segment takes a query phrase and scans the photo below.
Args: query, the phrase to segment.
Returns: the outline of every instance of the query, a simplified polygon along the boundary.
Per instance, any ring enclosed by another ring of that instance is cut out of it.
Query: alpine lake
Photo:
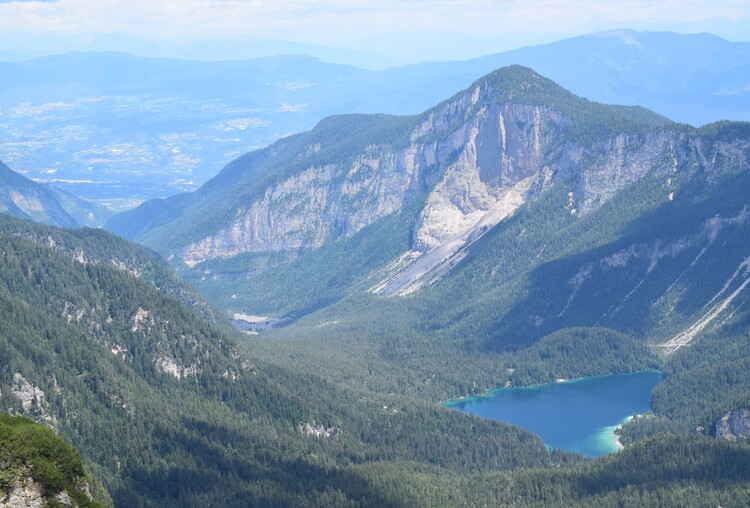
[[[444,406],[472,414],[517,425],[539,435],[547,447],[581,453],[590,457],[596,457],[617,451],[620,447],[614,430],[635,413],[643,413],[650,409],[651,391],[661,379],[662,373],[658,371],[640,371],[633,373],[608,375],[589,377],[524,388],[498,388],[487,394],[444,402]]]

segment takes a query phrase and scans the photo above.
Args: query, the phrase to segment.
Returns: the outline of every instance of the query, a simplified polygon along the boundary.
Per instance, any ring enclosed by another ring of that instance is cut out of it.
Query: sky
[[[610,29],[663,30],[684,33],[710,32],[733,41],[750,40],[750,2],[746,0],[514,0],[126,0],[0,0],[0,52],[7,54],[44,53],[82,49],[129,50],[135,54],[168,52],[166,48],[185,47],[202,40],[217,41],[240,37],[252,37],[299,42],[383,55],[387,59],[404,63],[431,60],[463,59]]]

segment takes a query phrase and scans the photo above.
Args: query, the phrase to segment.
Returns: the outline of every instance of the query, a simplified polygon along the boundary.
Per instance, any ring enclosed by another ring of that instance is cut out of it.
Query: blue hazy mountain
[[[112,214],[108,209],[81,199],[55,187],[42,185],[33,181],[14,171],[0,161],[0,210],[14,216],[35,221],[63,227],[77,227],[82,226],[101,227]]]
[[[0,103],[7,128],[0,136],[0,158],[10,165],[27,169],[31,177],[48,180],[79,196],[123,208],[151,197],[165,197],[180,191],[194,190],[240,154],[268,145],[282,136],[311,129],[320,119],[333,114],[358,112],[363,113],[415,114],[425,110],[471,84],[474,80],[504,65],[521,64],[532,68],[577,94],[599,102],[643,106],[677,121],[698,125],[723,119],[749,120],[750,43],[732,42],[707,34],[690,35],[622,30],[583,36],[466,61],[436,62],[392,68],[377,72],[328,63],[306,56],[277,56],[241,61],[195,61],[144,58],[118,53],[74,53],[0,65]],[[50,168],[57,170],[53,178],[43,172]]]

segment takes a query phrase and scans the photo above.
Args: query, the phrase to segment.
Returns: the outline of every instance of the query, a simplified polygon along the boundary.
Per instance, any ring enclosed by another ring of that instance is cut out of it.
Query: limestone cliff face
[[[543,148],[549,145],[563,119],[559,114],[546,108],[514,104],[499,104],[490,102],[488,106],[483,106],[458,129],[449,136],[445,145],[440,147],[443,151],[459,151],[457,159],[446,168],[441,179],[430,193],[415,228],[415,250],[427,251],[436,247],[463,231],[474,226],[486,213],[495,207],[518,183],[542,170]],[[477,87],[465,107],[467,115],[482,95],[490,95],[492,89]],[[519,200],[506,211],[510,213],[529,197],[525,191]],[[439,113],[448,114],[455,105],[448,105]],[[440,121],[431,116],[429,121],[439,125]]]
[[[216,257],[230,257],[243,252],[263,252],[317,248],[327,240],[342,238],[355,233],[375,221],[400,209],[406,197],[420,187],[419,178],[426,169],[437,164],[431,147],[414,143],[404,149],[395,150],[388,146],[373,146],[350,164],[333,163],[322,166],[311,166],[306,170],[267,189],[262,197],[237,209],[233,222],[218,232],[189,245],[179,254],[188,265]]]
[[[526,105],[491,103],[492,87],[485,85],[443,105],[414,127],[404,148],[395,149],[392,145],[371,146],[351,163],[344,165],[335,161],[321,166],[314,166],[267,189],[263,196],[237,209],[233,221],[219,231],[186,246],[178,255],[190,265],[215,257],[230,257],[243,252],[261,252],[317,248],[327,240],[347,237],[387,215],[398,211],[409,197],[432,188],[421,216],[415,227],[415,249],[422,251],[429,250],[459,232],[474,225],[486,213],[499,203],[516,184],[542,170],[543,149],[549,145],[557,127],[565,120],[560,114],[545,108]],[[308,155],[315,147],[309,147],[300,157]]]
[[[74,501],[66,491],[59,492],[53,496],[45,494],[43,486],[34,480],[28,472],[19,477],[10,490],[4,494],[0,493],[0,508],[43,508],[49,506],[62,506],[68,508],[75,508],[81,505]],[[88,485],[84,480],[80,486],[80,490],[86,493],[87,497],[91,498]]]
[[[41,508],[47,505],[47,500],[44,496],[42,486],[34,481],[30,476],[24,476],[16,482],[2,500],[2,508]],[[65,506],[71,506],[68,504]]]

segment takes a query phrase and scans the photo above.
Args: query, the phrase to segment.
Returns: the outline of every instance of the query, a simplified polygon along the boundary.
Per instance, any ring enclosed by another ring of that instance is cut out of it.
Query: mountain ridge
[[[245,324],[246,334],[232,336],[190,288],[180,283],[157,256],[103,231],[57,229],[0,216],[0,346],[9,360],[0,371],[0,408],[49,423],[79,447],[120,504],[158,505],[213,504],[429,505],[472,504],[587,505],[654,504],[679,497],[689,503],[743,504],[747,499],[747,443],[724,443],[716,423],[747,414],[750,379],[746,351],[750,327],[750,123],[722,122],[695,129],[640,108],[605,106],[581,99],[525,67],[498,70],[419,116],[350,115],[327,118],[314,129],[239,158],[198,192],[146,205],[113,221],[159,251],[216,304]],[[442,411],[434,402],[502,386],[534,385],[574,377],[663,367],[665,379],[655,391],[653,410],[620,429],[627,450],[604,459],[565,468],[578,457],[545,450],[538,438],[506,425]]]
[[[57,180],[57,185],[82,198],[105,202],[123,210],[147,199],[196,189],[234,158],[252,148],[263,147],[288,134],[307,131],[325,116],[346,113],[418,114],[453,95],[482,76],[504,65],[523,64],[552,79],[579,95],[603,103],[644,106],[674,120],[697,126],[724,119],[749,120],[747,86],[750,81],[750,60],[747,43],[723,41],[712,36],[629,31],[616,37],[594,34],[461,62],[435,62],[373,72],[296,57],[283,56],[257,61],[206,62],[124,58],[108,60],[101,54],[68,69],[53,58],[43,62],[1,65],[7,82],[0,82],[0,103],[6,108],[9,127],[0,146],[0,158],[13,167],[28,169],[34,180]],[[44,172],[54,167],[54,178]]]
[[[326,167],[333,160],[344,167],[351,159],[351,140],[366,139],[373,133],[373,128],[361,126],[363,119],[376,129],[376,137],[369,141],[370,147],[361,146],[353,164],[366,164],[369,157],[377,165],[395,158],[395,172],[417,172],[413,175],[400,176],[395,174],[386,178],[399,178],[410,192],[424,192],[437,181],[453,154],[472,135],[467,129],[469,116],[476,116],[481,108],[490,103],[510,103],[514,99],[539,106],[549,105],[579,117],[570,122],[556,118],[551,120],[557,127],[550,125],[550,129],[575,130],[572,135],[600,137],[609,134],[607,130],[596,132],[589,128],[588,119],[575,112],[585,106],[594,118],[602,118],[605,114],[612,125],[610,131],[629,129],[636,131],[651,130],[671,124],[667,119],[638,108],[601,106],[576,97],[548,80],[543,79],[531,71],[518,66],[503,69],[477,81],[470,90],[462,92],[417,117],[352,116],[332,117],[323,121],[309,133],[282,140],[267,149],[249,154],[235,161],[197,193],[170,198],[172,202],[179,203],[175,209],[169,210],[169,200],[146,204],[149,220],[159,216],[160,207],[169,219],[187,202],[204,199],[213,189],[245,167],[246,174],[254,174],[256,166],[269,168],[275,167],[276,174],[294,175],[294,166],[300,171],[306,165],[312,168]],[[142,233],[130,231],[124,223],[143,224],[143,220],[127,218],[139,215],[136,211],[123,214],[113,219],[107,227],[149,244]],[[345,136],[333,139],[335,153],[329,150],[326,160],[325,142],[330,138],[328,126],[337,126],[338,132],[352,132],[352,126],[340,125],[342,122],[357,123],[358,136]],[[235,189],[224,195],[220,208],[229,209],[228,203],[236,201],[241,210],[243,200],[252,199],[249,195],[234,197],[239,192]],[[520,115],[518,122],[531,126],[535,120],[533,111],[513,111],[511,107],[510,115]],[[290,163],[276,158],[278,153],[291,153],[298,144],[296,159]],[[377,130],[391,128],[390,143],[378,138]],[[246,188],[256,188],[256,195],[264,191],[263,185],[249,180]],[[391,195],[397,202],[401,202],[407,194],[392,193],[382,198],[387,201]],[[185,233],[184,229],[176,232],[171,226],[171,236],[185,238],[193,235]],[[383,211],[375,212],[370,204],[370,221],[383,216]],[[359,183],[353,183],[351,174],[345,178],[353,193]],[[157,241],[161,248],[173,242],[161,239]],[[197,220],[204,222],[215,220],[201,215]],[[529,136],[534,133],[516,132],[520,136]],[[325,239],[325,234],[316,241],[317,246]],[[299,247],[306,248],[304,241],[297,241]],[[535,92],[522,88],[525,86],[535,87]],[[278,188],[278,185],[269,184],[265,189]],[[494,97],[495,86],[501,97]],[[365,148],[375,151],[367,156]],[[436,113],[440,118],[430,120]],[[320,154],[321,141],[325,147]],[[294,185],[290,179],[286,185]],[[241,178],[232,183],[236,186]],[[335,169],[340,173],[344,169]],[[176,219],[183,222],[187,219]]]
[[[112,213],[102,207],[82,200],[64,191],[37,183],[16,172],[0,161],[0,210],[21,218],[42,222],[63,227],[75,227],[82,226],[101,227]]]

